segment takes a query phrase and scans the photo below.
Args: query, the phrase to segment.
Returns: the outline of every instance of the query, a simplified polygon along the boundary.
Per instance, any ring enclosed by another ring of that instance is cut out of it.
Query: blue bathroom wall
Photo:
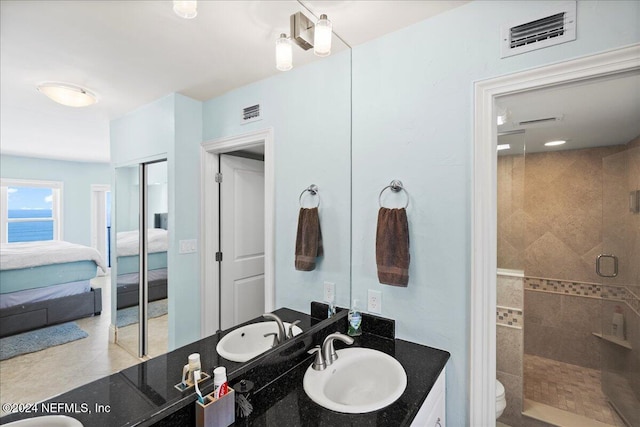
[[[323,300],[323,282],[328,281],[336,284],[336,301],[343,306],[348,305],[350,288],[350,79],[350,52],[346,51],[258,82],[240,88],[203,103],[203,138],[207,141],[272,127],[274,132],[275,204],[275,258],[276,308],[287,307],[308,313],[310,300]],[[324,253],[319,259],[315,270],[310,272],[295,271],[294,256],[300,193],[311,184],[319,186],[320,216]],[[262,120],[245,124],[240,123],[242,108],[259,103],[264,113]]]
[[[352,250],[353,256],[352,297],[366,301],[368,288],[382,291],[382,315],[395,318],[398,337],[450,351],[452,355],[447,372],[447,423],[456,426],[468,425],[470,268],[473,99],[473,83],[477,81],[640,42],[640,3],[632,1],[578,1],[578,40],[504,59],[500,59],[500,29],[502,25],[523,22],[557,2],[502,2],[472,2],[443,14],[353,48],[353,229]],[[375,244],[378,192],[393,179],[401,179],[410,195],[408,214],[410,224],[411,260],[409,286],[405,288],[380,285],[376,276]]]
[[[169,350],[200,339],[200,279],[198,254],[177,254],[178,240],[198,238],[199,204],[199,158],[197,149],[183,149],[183,147],[197,147],[202,140],[202,103],[179,94],[170,94],[156,101],[139,108],[111,122],[111,153],[112,165],[116,167],[134,164],[152,159],[167,158],[169,242],[168,256],[169,306],[168,346]],[[112,302],[112,315],[115,320],[115,298]],[[117,226],[115,211],[112,218]]]
[[[7,155],[3,154],[0,158],[0,176],[4,178],[34,180],[57,181],[63,182],[63,240],[84,245],[91,246],[91,185],[108,185],[112,182],[109,163],[97,163],[66,161]]]

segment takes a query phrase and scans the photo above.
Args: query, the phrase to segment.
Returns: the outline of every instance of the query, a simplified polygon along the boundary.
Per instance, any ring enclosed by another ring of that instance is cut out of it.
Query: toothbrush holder
[[[229,387],[229,392],[218,399],[214,398],[212,393],[204,397],[205,404],[196,401],[196,427],[227,427],[235,422],[235,393],[233,389]]]

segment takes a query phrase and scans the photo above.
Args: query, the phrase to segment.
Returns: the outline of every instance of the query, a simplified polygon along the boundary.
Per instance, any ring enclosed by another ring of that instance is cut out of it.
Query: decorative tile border
[[[537,291],[602,299],[610,299],[624,302],[640,316],[640,298],[636,295],[627,287],[619,285],[606,285],[594,283],[571,281],[530,277],[524,277],[523,284],[525,290]]]
[[[521,309],[510,308],[508,307],[497,306],[496,315],[496,324],[503,326],[507,326],[519,329],[522,329],[523,323],[523,310]]]

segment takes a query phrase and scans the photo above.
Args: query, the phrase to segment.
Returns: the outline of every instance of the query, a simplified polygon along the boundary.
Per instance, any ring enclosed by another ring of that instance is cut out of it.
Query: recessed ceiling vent
[[[242,108],[241,124],[262,120],[262,112],[260,104],[256,104]]]
[[[548,124],[552,122],[561,121],[563,118],[563,116],[559,116],[557,117],[550,117],[535,119],[527,120],[518,122],[519,127],[520,126],[529,126],[543,124]]]
[[[576,1],[565,2],[530,21],[510,26],[506,26],[502,28],[502,58],[506,57],[567,42],[576,39]]]

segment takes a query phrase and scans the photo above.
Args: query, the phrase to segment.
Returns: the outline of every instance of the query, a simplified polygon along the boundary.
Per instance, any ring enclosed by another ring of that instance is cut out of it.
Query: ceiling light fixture
[[[498,151],[510,149],[510,144],[499,144],[498,143],[497,148]]]
[[[173,0],[173,10],[176,14],[182,18],[187,19],[192,19],[196,17],[198,12],[197,11],[197,0]]]
[[[56,102],[66,106],[75,107],[84,107],[92,105],[97,102],[97,96],[92,92],[84,88],[74,85],[63,83],[46,82],[41,84],[37,87],[37,90]]]
[[[557,141],[553,141],[547,142],[543,145],[548,146],[557,146],[565,144],[567,142],[564,140],[555,140]]]
[[[282,71],[286,71],[292,69],[292,45],[291,41],[284,32],[282,33],[276,42],[276,66],[278,70]]]
[[[320,18],[315,27],[314,36],[314,51],[315,55],[322,57],[330,55],[331,51],[332,35],[332,23],[328,19],[326,14],[322,14]]]
[[[328,19],[326,14],[322,14],[316,25],[300,11],[290,16],[290,31],[291,37],[287,38],[285,34],[281,34],[276,43],[276,66],[278,70],[285,71],[292,69],[292,42],[294,42],[305,51],[314,48],[314,53],[318,56],[327,56],[331,54],[332,32],[332,24]]]

